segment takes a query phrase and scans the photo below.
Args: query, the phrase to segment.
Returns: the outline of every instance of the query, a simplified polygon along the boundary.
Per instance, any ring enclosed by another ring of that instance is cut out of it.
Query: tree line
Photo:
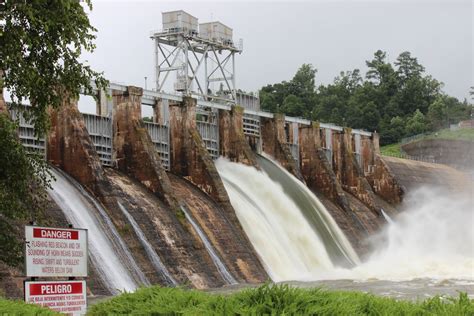
[[[331,84],[316,86],[316,69],[310,64],[303,64],[291,80],[264,86],[259,92],[262,109],[273,112],[284,113],[290,116],[302,117],[313,120],[372,131],[376,131],[380,134],[381,144],[397,143],[401,138],[425,132],[441,129],[470,117],[472,106],[467,100],[461,101],[442,92],[443,83],[426,74],[424,68],[410,52],[402,52],[393,63],[388,62],[386,52],[379,50],[374,53],[373,59],[366,61],[367,71],[364,78],[359,69],[341,72]]]

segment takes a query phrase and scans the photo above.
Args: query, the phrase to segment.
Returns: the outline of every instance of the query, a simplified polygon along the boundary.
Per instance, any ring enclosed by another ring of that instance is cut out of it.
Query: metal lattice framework
[[[206,101],[225,101],[231,103],[236,103],[235,60],[235,53],[242,53],[242,48],[237,48],[231,43],[220,43],[199,37],[195,32],[190,32],[171,30],[173,31],[154,32],[151,37],[154,41],[155,51],[155,81],[156,91],[162,92],[168,81],[170,73],[176,73],[176,80],[174,84],[174,90],[189,96],[193,96]],[[220,83],[222,88],[218,91],[210,91],[210,84],[212,82]],[[194,82],[197,86],[194,90]]]

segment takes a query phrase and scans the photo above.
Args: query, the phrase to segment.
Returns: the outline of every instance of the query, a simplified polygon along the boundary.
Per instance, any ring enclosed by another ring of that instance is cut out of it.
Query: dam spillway
[[[219,159],[216,164],[237,215],[244,229],[264,264],[273,281],[298,280],[302,281],[323,278],[326,272],[334,269],[334,265],[329,254],[324,240],[305,217],[304,212],[285,191],[280,183],[276,182],[265,172],[259,171],[255,168]],[[337,231],[340,244],[339,250],[345,257],[357,262],[357,257],[340,231]],[[336,225],[332,222],[325,221],[325,225]],[[281,174],[283,171],[277,168],[275,171]],[[288,185],[295,185],[294,182]]]
[[[62,172],[55,169],[51,169],[52,174],[56,180],[52,181],[52,189],[48,191],[52,198],[62,210],[68,220],[75,227],[87,229],[89,234],[89,253],[94,266],[99,271],[99,276],[109,291],[113,294],[118,294],[121,290],[134,291],[138,285],[129,271],[129,268],[122,263],[122,259],[117,256],[117,252],[111,239],[110,235],[106,233],[108,227],[103,223],[98,215],[98,210],[92,201],[93,197],[88,194],[73,180]],[[124,251],[129,252],[125,247]]]
[[[116,273],[106,266],[97,268],[112,293],[117,293],[116,289],[132,289],[141,284],[171,284],[150,256],[152,247],[178,285],[188,283],[197,288],[219,287],[233,282],[223,276],[212,254],[211,248],[232,277],[240,283],[260,283],[271,277],[274,281],[293,280],[305,281],[332,278],[370,278],[387,261],[373,257],[361,264],[350,246],[356,238],[349,233],[350,244],[325,209],[329,210],[346,234],[351,221],[340,223],[342,217],[357,217],[366,225],[366,218],[386,224],[371,208],[370,194],[362,195],[372,187],[395,201],[400,201],[396,181],[374,152],[368,151],[376,139],[362,138],[354,154],[357,159],[351,160],[352,133],[349,129],[291,125],[290,130],[284,117],[263,120],[265,133],[251,136],[241,132],[242,113],[237,108],[217,113],[212,125],[219,128],[219,137],[212,141],[219,143],[220,155],[248,165],[260,165],[261,172],[249,166],[234,164],[235,170],[226,175],[221,169],[221,160],[217,160],[217,173],[210,153],[196,124],[195,101],[187,99],[182,103],[170,104],[169,134],[161,139],[148,139],[140,118],[140,93],[135,87],[121,97],[132,102],[114,103],[115,113],[123,112],[107,121],[108,134],[102,137],[92,130],[93,142],[73,104],[53,121],[54,132],[48,139],[48,160],[76,180],[77,194],[89,201],[90,214],[96,217],[111,248],[130,249],[121,253],[122,267],[127,273],[117,273],[125,279],[120,285],[109,284],[105,273]],[[191,223],[180,217],[172,200],[184,201],[194,222],[207,238],[207,247],[203,238],[197,238]],[[95,158],[101,149],[100,137],[113,141],[109,164]],[[343,187],[350,203],[350,208],[343,208],[334,197],[341,195],[336,186]],[[261,144],[278,162],[254,155]],[[281,155],[289,136],[284,133],[292,133],[291,156]],[[299,167],[307,186],[291,174]],[[369,182],[365,187],[353,180],[365,176]],[[122,201],[129,216],[117,207],[117,201]],[[298,159],[291,170],[286,167],[291,158]],[[164,146],[169,164],[162,163]],[[372,238],[378,230],[368,230],[367,237]],[[99,266],[102,260],[91,258],[93,264]],[[58,194],[65,196],[64,188],[58,187]],[[320,204],[313,192],[317,192],[324,204]],[[168,172],[160,171],[160,162],[165,167]],[[57,200],[63,209],[67,203]],[[387,208],[388,215],[398,214]],[[357,172],[356,167],[362,168],[365,173]],[[143,230],[142,239],[136,228]],[[121,234],[126,245],[118,240]],[[238,210],[241,204],[248,210]],[[254,137],[250,142],[244,137]],[[117,192],[110,189],[112,183]],[[232,206],[227,205],[229,196]],[[283,129],[283,137],[278,136]]]

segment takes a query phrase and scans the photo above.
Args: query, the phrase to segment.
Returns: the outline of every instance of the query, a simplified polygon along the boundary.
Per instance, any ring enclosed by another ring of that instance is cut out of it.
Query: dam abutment
[[[257,161],[254,153],[251,148],[249,143],[244,134],[243,121],[243,117],[244,109],[241,107],[236,105],[231,107],[231,111],[223,110],[219,110],[219,141],[220,155],[225,157],[234,162],[238,162],[252,166],[257,167]]]
[[[262,149],[265,153],[275,158],[282,166],[299,179],[303,181],[304,180],[300,170],[298,162],[293,155],[288,144],[289,135],[285,129],[285,114],[275,113],[273,118],[261,117],[261,127]]]
[[[166,204],[174,210],[178,210],[178,204],[172,193],[170,181],[160,161],[160,158],[141,118],[141,98],[143,92],[141,88],[133,87],[129,86],[126,92],[118,91],[112,91],[113,103],[113,160],[117,169],[135,178],[151,191],[163,199]]]

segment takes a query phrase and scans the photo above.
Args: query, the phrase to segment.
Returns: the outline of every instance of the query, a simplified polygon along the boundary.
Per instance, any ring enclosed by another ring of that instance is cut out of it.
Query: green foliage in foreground
[[[0,113],[0,224],[0,260],[12,266],[17,266],[23,262],[23,243],[21,239],[21,234],[19,222],[37,221],[41,210],[45,207],[47,193],[45,189],[49,186],[49,174],[47,163],[40,155],[28,152],[20,143],[17,136],[17,124],[12,122],[5,114]]]
[[[37,305],[29,304],[25,303],[22,301],[16,301],[4,299],[0,298],[0,315],[61,315],[46,308],[43,308]]]
[[[92,306],[89,311],[89,315],[124,314],[134,314],[147,315],[151,314],[182,315],[474,315],[474,301],[469,299],[466,294],[460,294],[458,299],[450,298],[446,299],[435,297],[422,302],[397,301],[390,298],[380,297],[360,292],[328,291],[320,288],[310,289],[293,288],[287,285],[279,285],[275,286],[266,284],[258,288],[249,289],[227,296],[206,293],[193,290],[187,290],[176,288],[164,288],[158,287],[142,288],[133,293],[126,293],[105,302]]]

